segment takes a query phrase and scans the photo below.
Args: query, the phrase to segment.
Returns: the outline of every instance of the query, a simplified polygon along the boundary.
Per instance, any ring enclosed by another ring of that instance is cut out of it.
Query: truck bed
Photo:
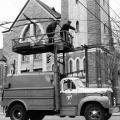
[[[53,83],[53,75],[51,72],[50,74],[46,73],[45,74],[41,73],[33,73],[29,74],[17,75],[15,76],[7,78],[9,79],[10,87],[9,89],[4,89],[3,105],[10,104],[13,100],[17,100],[21,101],[26,104],[28,110],[54,110],[54,87],[52,81]]]

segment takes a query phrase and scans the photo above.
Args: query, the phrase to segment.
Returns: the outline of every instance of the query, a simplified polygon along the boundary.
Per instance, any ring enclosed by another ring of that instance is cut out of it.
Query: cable
[[[113,21],[114,21],[114,22],[120,29],[120,26],[115,22],[113,18],[110,17],[110,16],[99,3],[95,0],[95,1],[106,14],[106,16],[107,14],[109,18]]]
[[[50,18],[34,18],[37,19],[52,19]],[[101,22],[100,19],[93,14],[97,19]],[[24,20],[20,20],[18,21],[23,21],[27,19],[22,19]],[[95,33],[87,33],[90,34],[97,34]],[[48,21],[41,21],[44,22],[50,22]],[[20,27],[18,26],[13,26],[16,27]],[[19,38],[17,39],[21,39],[23,38]],[[106,26],[107,28],[109,27],[107,26]],[[26,25],[28,24],[23,24]],[[24,25],[19,25],[22,26]],[[111,32],[110,28],[109,29]],[[34,37],[33,35],[32,37]],[[79,0],[79,2],[80,2],[80,1]],[[36,21],[36,23],[37,23],[37,22]],[[104,23],[103,22],[103,24],[104,24]],[[115,34],[115,33],[114,32],[114,34]]]
[[[95,1],[97,4],[98,5],[99,5],[102,10],[107,14],[105,15],[109,15],[108,16],[120,29],[120,26],[115,22],[113,18],[110,17],[110,16],[99,3],[95,0]],[[118,34],[117,35],[119,38]]]
[[[120,6],[120,3],[119,5],[118,1],[114,2],[116,3],[116,5]],[[117,9],[119,12],[120,14],[120,11],[117,7]]]
[[[100,35],[102,34],[109,35],[106,33],[107,34],[103,33],[93,33],[81,31],[78,31],[80,32],[76,32],[78,33],[91,34],[95,34]],[[24,37],[25,40],[27,38],[37,37],[42,36],[47,34],[38,34],[40,35],[32,36],[28,36]],[[13,39],[11,40],[15,40],[24,39],[23,38],[15,38]],[[58,33],[60,32],[55,32]]]
[[[99,44],[97,46],[99,45],[99,46],[110,46],[111,44],[110,43],[107,43],[107,44]],[[120,42],[114,42],[114,43],[111,43],[115,45],[117,44],[120,44]],[[25,38],[35,37],[35,36],[28,36],[28,37],[24,37],[24,40]],[[12,39],[12,40],[19,40],[19,39],[23,39],[23,38],[16,38],[16,39]],[[87,32],[80,32],[81,33],[89,34]],[[42,35],[39,35],[37,36],[38,37],[38,36],[42,36]],[[96,34],[96,33],[92,33],[92,34]],[[47,35],[45,34],[45,35]],[[43,35],[44,35],[44,34]]]
[[[90,11],[92,10],[90,10],[81,2],[79,1],[81,0],[78,0],[80,4],[90,12],[95,18],[106,26],[110,31],[111,32],[115,34],[107,25],[103,23],[104,22],[100,20],[95,14]]]
[[[117,16],[118,17],[120,18],[118,14],[114,11],[112,7],[105,1],[106,4]]]
[[[15,22],[12,22],[8,21],[10,22],[0,23],[0,26],[3,25],[14,23]],[[44,18],[31,18],[31,20],[42,19],[46,19]],[[16,22],[26,21],[26,19],[22,19],[17,21]],[[34,23],[47,22],[51,22],[49,21],[38,21],[40,22],[36,22]],[[79,21],[95,21],[93,20],[80,20],[79,18]],[[26,24],[22,24],[21,26],[28,25]],[[72,19],[70,20],[74,20],[76,19]],[[104,21],[102,22],[106,22],[108,21]],[[14,27],[18,27],[20,26],[16,26]],[[45,18],[48,19],[50,18]],[[66,20],[68,19],[63,19]]]

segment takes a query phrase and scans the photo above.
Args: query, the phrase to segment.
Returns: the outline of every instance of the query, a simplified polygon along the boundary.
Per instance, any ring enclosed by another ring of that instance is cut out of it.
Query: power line
[[[47,22],[50,22],[50,21],[48,21],[48,20],[54,20],[54,18],[30,18],[31,20],[47,20]],[[3,22],[3,23],[0,23],[0,27],[1,25],[11,24],[11,23],[14,23],[14,21],[12,22],[12,21],[10,22],[9,20],[8,22]],[[17,22],[21,22],[21,21],[28,21],[26,19],[21,19],[16,21],[16,24]],[[44,21],[42,21],[43,23]],[[46,21],[45,22],[46,22]]]
[[[90,10],[89,11],[87,7],[87,9],[92,15],[93,15],[102,23],[104,24],[103,21],[102,21],[96,16],[95,16],[94,12],[93,14]],[[37,19],[52,19],[50,18],[34,18]],[[25,19],[21,19],[23,20],[19,20],[16,22],[27,20]],[[106,25],[106,26],[111,32],[111,29]],[[21,26],[26,25],[28,24],[22,24],[24,25],[19,25]],[[95,33],[88,33],[89,34],[97,34]],[[48,21],[41,21],[44,22],[50,22]],[[18,26],[13,26],[16,27],[20,27]],[[84,5],[83,6],[86,8]],[[113,33],[116,35],[114,32]],[[23,38],[18,38],[21,39]],[[34,37],[33,35],[32,37]],[[80,2],[80,1],[79,0],[79,2]],[[31,18],[30,17],[30,19],[31,19]],[[83,21],[84,21],[84,20],[83,19]],[[37,22],[36,21],[36,23],[37,23]],[[116,37],[116,36],[115,35],[115,37]],[[87,33],[86,33],[86,34],[87,34]]]
[[[105,1],[107,6],[114,12],[117,16],[118,17],[120,18],[119,16],[111,6]]]
[[[110,32],[114,33],[114,35],[117,35],[106,24],[104,24],[104,22],[102,21],[93,12],[91,12],[91,10],[89,10],[82,2],[80,2],[80,0],[78,0],[80,4],[85,8],[87,9],[87,11],[89,11],[99,21],[107,27],[108,30],[110,30]],[[115,36],[115,37],[117,37]]]
[[[120,28],[120,26],[114,21],[115,20],[110,17],[110,16],[99,3],[95,0],[95,1],[106,14],[106,16],[107,14],[109,18]]]
[[[118,2],[118,1],[115,2],[119,7],[120,5]],[[120,14],[120,11],[117,7],[117,9],[119,12]]]
[[[96,17],[94,13],[93,13],[87,8],[83,5],[89,12],[97,18],[100,22],[104,24],[103,21],[102,21],[97,17]],[[111,31],[111,30],[107,25],[106,27]],[[31,37],[35,37],[33,36],[29,36],[29,38]],[[22,38],[17,38],[20,39],[24,39]],[[93,33],[89,33],[87,34],[91,34]],[[116,38],[116,36],[117,36],[114,32]],[[95,33],[94,33],[92,34],[97,34]],[[79,0],[79,2],[80,2],[80,1]],[[28,37],[27,36],[27,38],[28,38]]]
[[[95,1],[97,4],[98,5],[99,5],[101,9],[105,12],[106,16],[107,14],[108,16],[120,29],[120,26],[115,22],[113,18],[110,17],[110,16],[99,3],[95,0]],[[119,38],[118,34],[117,35]]]
[[[8,21],[10,22],[6,22],[0,23],[0,28],[2,24],[3,25],[14,23],[15,22],[10,21],[12,22]],[[52,19],[50,18],[29,18],[32,20],[36,20],[39,19],[37,20],[42,19]],[[38,21],[40,22],[36,21],[38,22],[33,22],[36,23],[47,22],[51,22],[49,21]],[[21,19],[17,21],[16,22],[26,21],[26,19]],[[79,21],[95,21],[91,19],[92,20],[85,20],[79,19]],[[26,24],[22,24],[21,26],[28,25]],[[69,19],[65,19],[63,20],[67,20]],[[76,19],[72,19],[70,20],[74,20]],[[108,21],[104,21],[102,22],[106,22]],[[20,26],[16,26],[14,27],[18,27]],[[118,22],[119,22],[119,21],[118,20]]]

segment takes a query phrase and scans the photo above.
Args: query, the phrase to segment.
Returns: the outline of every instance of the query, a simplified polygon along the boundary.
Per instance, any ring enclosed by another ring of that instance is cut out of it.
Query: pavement
[[[120,116],[120,112],[116,113],[113,113],[112,116]]]
[[[61,118],[58,116],[46,116],[42,119],[45,120],[85,120],[85,118],[84,117],[80,117],[78,116],[74,118],[71,118],[67,117]],[[120,120],[120,116],[118,116],[118,114],[116,115],[111,117],[109,120]],[[0,120],[10,120],[9,116],[7,119],[3,113],[1,116],[0,114]],[[120,114],[119,114],[119,115],[120,115]]]
[[[43,120],[85,120],[85,118],[83,117],[79,117],[79,116],[74,118],[64,117],[66,118],[61,118],[58,116],[45,116]],[[3,113],[3,110],[1,106],[0,107],[0,120],[10,120],[10,118],[6,118],[5,115],[5,113]],[[110,119],[111,120],[113,120],[120,119],[120,112],[116,113],[114,113]]]

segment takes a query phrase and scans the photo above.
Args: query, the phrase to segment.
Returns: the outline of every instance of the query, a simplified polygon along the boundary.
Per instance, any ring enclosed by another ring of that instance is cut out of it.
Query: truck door
[[[76,87],[74,83],[71,79],[64,79],[66,80],[62,81],[61,86],[61,115],[75,115],[76,113],[78,102],[78,95]]]

